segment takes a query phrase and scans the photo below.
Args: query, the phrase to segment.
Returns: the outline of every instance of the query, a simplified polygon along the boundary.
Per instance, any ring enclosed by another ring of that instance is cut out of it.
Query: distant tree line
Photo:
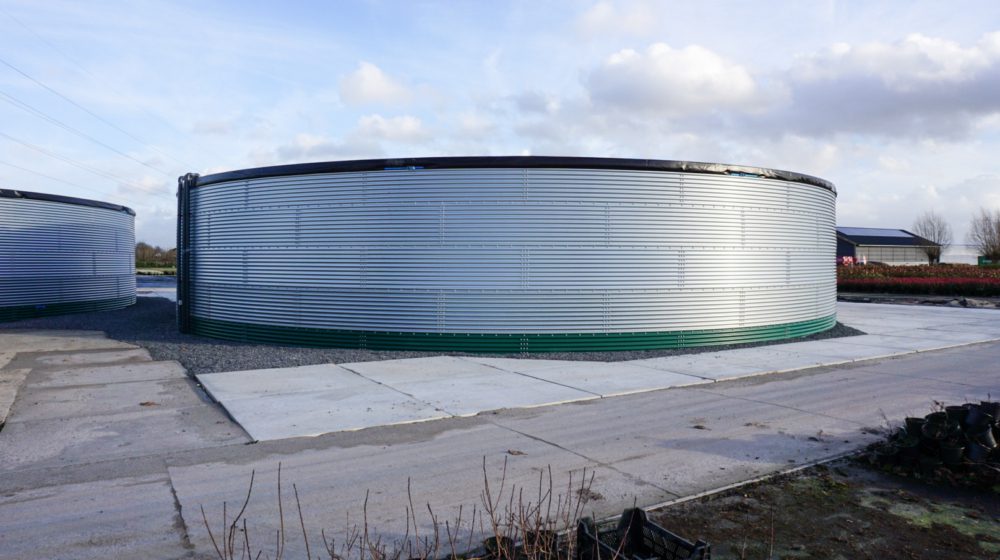
[[[138,242],[135,247],[135,263],[137,268],[166,267],[171,267],[175,265],[176,261],[176,248],[165,249],[142,242]]]
[[[994,263],[1000,263],[1000,210],[996,209],[992,210],[982,208],[973,218],[968,235],[969,241],[981,254]]]
[[[1000,209],[990,210],[982,207],[972,218],[967,236],[968,243],[980,254],[994,263],[1000,262]],[[936,245],[922,247],[927,256],[929,264],[940,263],[941,253],[952,243],[952,231],[950,226],[943,217],[932,211],[928,211],[916,219],[912,227],[914,233],[934,243]]]

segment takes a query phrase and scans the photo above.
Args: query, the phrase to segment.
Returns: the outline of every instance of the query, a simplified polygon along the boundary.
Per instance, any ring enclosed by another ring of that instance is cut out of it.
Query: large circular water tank
[[[751,167],[674,161],[526,156],[348,161],[280,166],[180,178],[178,321],[183,331],[221,338],[316,346],[513,352],[536,351],[652,349],[779,339],[817,333],[835,325],[835,189],[831,183],[806,175]]]
[[[25,191],[0,189],[0,322],[42,316],[122,308],[135,303],[136,293],[134,258],[134,212],[126,207],[90,200]]]

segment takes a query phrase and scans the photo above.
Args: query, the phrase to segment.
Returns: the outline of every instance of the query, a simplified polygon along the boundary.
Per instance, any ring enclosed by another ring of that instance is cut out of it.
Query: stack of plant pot
[[[905,418],[905,426],[894,431],[888,440],[874,446],[871,458],[876,464],[930,477],[948,474],[953,478],[972,478],[971,482],[983,482],[997,479],[997,475],[1000,471],[1000,449],[997,444],[1000,437],[1000,402],[984,401],[977,404],[969,403],[958,406],[948,406],[922,417]]]

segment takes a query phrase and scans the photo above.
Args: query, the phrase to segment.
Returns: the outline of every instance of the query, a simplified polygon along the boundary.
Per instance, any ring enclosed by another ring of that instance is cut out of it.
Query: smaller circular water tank
[[[126,207],[97,201],[40,193],[0,189],[0,322],[43,316],[123,308],[135,303],[136,293],[134,255],[134,211]]]

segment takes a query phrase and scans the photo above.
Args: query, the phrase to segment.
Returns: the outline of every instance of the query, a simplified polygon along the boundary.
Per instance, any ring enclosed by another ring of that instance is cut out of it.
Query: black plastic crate
[[[693,543],[676,535],[662,527],[649,521],[644,511],[637,508],[624,510],[616,528],[612,530],[600,531],[590,518],[581,519],[578,524],[575,560],[710,560],[710,545],[700,540]]]

